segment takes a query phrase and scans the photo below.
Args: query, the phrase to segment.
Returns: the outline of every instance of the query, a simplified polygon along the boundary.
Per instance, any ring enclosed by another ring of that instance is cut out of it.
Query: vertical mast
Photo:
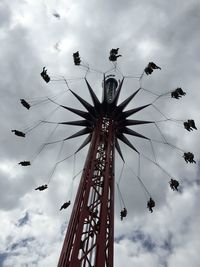
[[[147,105],[135,108],[124,112],[123,110],[134,97],[139,92],[140,88],[132,94],[119,105],[117,105],[124,78],[118,83],[112,74],[103,79],[103,98],[101,104],[86,79],[86,81],[94,106],[92,106],[78,95],[71,91],[73,94],[85,108],[87,112],[63,106],[61,106],[85,119],[84,121],[66,122],[65,124],[85,126],[85,128],[66,139],[73,138],[90,132],[89,140],[87,137],[81,146],[82,147],[91,142],[78,190],[68,228],[59,260],[58,267],[113,267],[114,220],[114,153],[116,148],[123,161],[124,159],[117,139],[119,139],[135,151],[138,152],[137,150],[125,136],[124,134],[128,134],[142,138],[148,139],[148,138],[128,128],[127,126],[141,124],[152,123],[152,121],[126,120],[127,117],[149,106]]]
[[[88,154],[79,186],[76,198],[71,217],[58,264],[58,267],[113,267],[113,249],[114,215],[114,161],[115,137],[112,120],[108,118],[101,118],[97,123],[94,130]]]

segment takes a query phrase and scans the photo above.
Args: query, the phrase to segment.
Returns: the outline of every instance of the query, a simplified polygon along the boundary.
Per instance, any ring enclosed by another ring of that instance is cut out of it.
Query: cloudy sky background
[[[0,0],[0,38],[1,43],[0,56],[1,104],[0,195],[0,267],[43,267],[56,266],[59,256],[64,236],[72,207],[62,212],[59,211],[60,206],[71,197],[72,189],[72,177],[83,168],[87,147],[78,154],[75,161],[73,157],[59,164],[50,182],[48,190],[39,193],[33,189],[39,185],[47,183],[54,165],[58,161],[73,154],[84,139],[84,136],[65,143],[59,156],[61,143],[47,146],[35,159],[35,154],[55,128],[53,124],[41,125],[28,133],[26,139],[14,136],[10,129],[22,130],[40,120],[46,118],[57,106],[52,103],[36,106],[27,111],[20,103],[20,98],[32,100],[41,97],[59,94],[56,99],[58,103],[83,109],[78,102],[68,91],[65,83],[61,81],[46,84],[40,77],[41,67],[46,66],[51,77],[58,79],[62,76],[69,78],[85,76],[85,69],[73,66],[72,53],[78,50],[84,63],[89,63],[90,68],[104,72],[113,67],[108,60],[109,49],[119,47],[122,56],[118,61],[118,67],[123,75],[139,76],[149,61],[153,61],[163,68],[158,70],[151,75],[142,79],[142,86],[154,93],[162,94],[181,86],[188,95],[179,100],[171,99],[169,94],[155,102],[155,106],[169,118],[181,120],[194,119],[198,128],[200,128],[199,90],[200,56],[199,52],[200,42],[199,30],[200,20],[200,4],[198,0],[152,1],[143,0],[137,1],[88,1],[40,0],[34,1]],[[140,267],[146,266],[155,267],[198,267],[200,263],[199,251],[200,247],[199,235],[200,231],[199,198],[199,157],[199,131],[188,132],[182,127],[182,122],[176,123],[170,121],[157,124],[169,142],[185,151],[192,151],[198,164],[186,164],[182,157],[182,152],[160,143],[152,142],[158,163],[171,175],[181,182],[181,193],[170,191],[168,183],[170,177],[156,165],[141,157],[140,168],[141,177],[156,203],[155,211],[151,215],[146,208],[147,199],[141,186],[133,172],[138,173],[138,155],[122,144],[122,148],[126,162],[120,186],[128,212],[127,218],[121,223],[119,216],[120,210],[118,195],[116,191],[115,228],[115,267],[122,265]],[[101,98],[102,73],[89,70],[87,78],[97,95]],[[143,89],[127,108],[132,108],[152,102],[156,97]],[[131,142],[145,155],[155,161],[150,142],[130,137]],[[52,141],[64,138],[75,132],[77,127],[59,126],[47,141]],[[137,79],[125,79],[120,102],[140,87]],[[80,119],[66,110],[58,109],[47,119],[53,121],[66,121]],[[69,80],[70,88],[91,102],[85,83],[81,80]],[[138,119],[163,120],[164,118],[155,108],[150,107],[133,117]],[[137,131],[155,140],[162,140],[161,136],[154,125],[136,126]],[[116,154],[116,180],[118,181],[122,165],[120,158]],[[34,161],[30,167],[20,167],[17,162],[30,159]],[[73,197],[74,197],[80,176],[73,181]],[[58,13],[60,18],[55,17],[52,13]]]

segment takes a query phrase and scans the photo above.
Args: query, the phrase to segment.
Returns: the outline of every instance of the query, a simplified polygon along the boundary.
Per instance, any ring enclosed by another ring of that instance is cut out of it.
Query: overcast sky
[[[154,103],[156,107],[151,106],[131,118],[157,121],[166,119],[160,112],[168,117],[179,121],[158,122],[158,126],[167,141],[181,149],[174,149],[162,143],[162,137],[155,125],[136,126],[132,128],[152,139],[152,143],[136,138],[128,137],[142,154],[159,163],[162,169],[142,156],[139,165],[138,155],[125,145],[120,144],[126,161],[123,174],[120,180],[120,188],[129,214],[121,223],[119,199],[117,192],[115,198],[115,267],[121,267],[125,262],[127,267],[177,267],[200,266],[199,250],[200,246],[199,236],[200,232],[199,193],[200,157],[199,148],[200,110],[199,106],[200,98],[199,78],[200,68],[200,36],[199,32],[200,18],[200,0],[175,0],[171,1],[151,0],[106,1],[102,0],[77,1],[51,0],[0,0],[0,39],[1,43],[0,56],[0,76],[1,86],[0,95],[1,127],[0,138],[1,142],[0,157],[0,267],[50,267],[56,266],[72,208],[60,212],[59,208],[65,201],[74,199],[80,175],[72,181],[73,176],[82,170],[88,147],[84,148],[74,159],[73,154],[86,137],[46,146],[39,155],[37,154],[43,143],[62,139],[77,131],[78,127],[60,126],[56,128],[56,124],[42,124],[27,133],[26,138],[16,137],[10,129],[22,130],[44,119],[57,122],[75,120],[80,118],[64,109],[54,109],[58,106],[51,102],[44,102],[27,110],[20,104],[21,97],[33,104],[45,99],[44,97],[58,95],[54,99],[57,103],[85,110],[68,90],[61,77],[67,78],[69,87],[87,100],[91,102],[84,80],[71,78],[83,78],[86,74],[86,67],[78,67],[73,64],[72,54],[79,50],[83,65],[90,64],[87,79],[97,95],[101,98],[102,73],[110,69],[113,65],[108,61],[109,49],[119,47],[121,56],[118,60],[117,68],[121,71],[113,73],[120,79],[123,75],[140,76],[149,61],[153,61],[163,69],[155,70],[153,74],[142,78],[142,85],[146,90],[142,90],[127,108],[133,108],[152,102],[157,97],[153,94],[161,95],[181,86],[187,95],[179,100],[171,99],[169,93],[159,99]],[[125,79],[119,103],[140,87],[139,79]],[[156,203],[156,207],[151,215],[146,207],[147,195],[133,172],[138,173]],[[188,133],[183,127],[183,120],[194,119],[198,129]],[[180,181],[181,192],[170,191],[168,182],[171,176]],[[187,164],[182,157],[184,151],[194,152],[196,164]],[[41,78],[40,73],[45,65],[54,81],[47,84]],[[116,154],[116,181],[118,181],[123,164]],[[49,189],[41,193],[33,189],[38,186],[47,183],[50,177]],[[20,167],[17,162],[29,159],[33,164],[29,167]],[[58,165],[52,177],[51,173],[55,163],[71,155],[73,156]]]

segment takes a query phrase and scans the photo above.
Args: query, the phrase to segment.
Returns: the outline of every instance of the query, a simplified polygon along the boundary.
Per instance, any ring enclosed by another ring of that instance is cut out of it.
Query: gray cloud
[[[20,227],[21,227],[27,223],[28,223],[29,219],[29,214],[27,211],[24,216],[18,220],[18,224],[16,224]]]
[[[65,212],[60,212],[59,208],[70,197],[71,191],[74,197],[80,176],[75,179],[72,190],[73,157],[58,165],[50,183],[48,192],[35,192],[34,187],[47,182],[57,158],[61,144],[47,146],[34,160],[30,167],[24,168],[17,165],[19,161],[32,159],[42,143],[46,142],[55,125],[41,125],[29,133],[25,139],[14,136],[10,129],[22,129],[46,116],[57,106],[51,103],[32,108],[28,111],[22,107],[19,101],[21,97],[33,102],[34,97],[52,96],[66,89],[66,83],[54,82],[47,84],[40,77],[41,67],[46,66],[51,77],[58,79],[59,75],[67,77],[84,77],[86,70],[73,66],[72,53],[79,49],[83,62],[90,62],[90,67],[103,71],[108,70],[111,66],[107,58],[110,48],[119,47],[123,57],[119,59],[118,65],[123,74],[138,76],[149,61],[154,61],[162,67],[162,71],[155,71],[151,77],[144,77],[142,85],[151,91],[161,93],[169,91],[179,86],[186,90],[187,95],[178,102],[167,95],[154,103],[167,117],[183,120],[194,117],[199,130],[199,95],[198,88],[199,62],[199,1],[171,1],[165,2],[157,1],[93,1],[85,2],[61,1],[55,4],[42,1],[32,2],[11,0],[7,3],[1,1],[0,8],[1,45],[0,58],[2,63],[0,67],[1,129],[0,138],[1,142],[0,159],[0,228],[4,230],[0,238],[0,265],[21,267],[25,265],[43,267],[56,265],[72,207]],[[186,151],[192,151],[195,155],[196,165],[185,164],[181,150],[172,149],[165,145],[153,142],[157,162],[171,175],[181,181],[182,194],[170,191],[168,183],[170,177],[159,167],[141,157],[141,178],[156,201],[155,213],[149,214],[146,208],[147,196],[138,180],[130,170],[129,166],[138,174],[138,155],[124,145],[122,147],[126,162],[120,186],[128,212],[127,218],[122,223],[119,218],[120,206],[116,191],[115,240],[115,266],[120,266],[126,262],[127,266],[145,267],[146,261],[151,267],[166,266],[173,267],[198,266],[199,258],[199,243],[197,231],[199,223],[198,207],[199,181],[199,131],[189,133],[184,130],[181,123],[168,122],[158,124],[162,132],[169,142]],[[80,138],[65,143],[59,160],[73,153],[85,138]],[[101,99],[101,89],[102,75],[94,72],[89,72],[87,78],[97,94]],[[130,138],[134,145],[150,158],[155,160],[150,143],[135,138]],[[58,103],[84,110],[72,95],[68,92],[55,99]],[[92,103],[83,81],[69,81],[70,88]],[[139,132],[157,140],[163,139],[154,125],[135,127]],[[48,119],[52,121],[63,121],[74,120],[79,117],[61,109]],[[50,141],[64,138],[75,132],[77,127],[58,127]],[[152,101],[155,97],[144,91],[128,106],[132,108]],[[162,120],[163,116],[152,107],[133,118]],[[123,88],[122,101],[140,86],[137,80],[128,80]],[[77,155],[75,173],[82,169],[87,147]],[[120,159],[116,155],[116,180],[118,180],[122,165]],[[61,15],[58,21],[52,15],[52,9]],[[54,49],[54,45],[60,41],[60,53]]]

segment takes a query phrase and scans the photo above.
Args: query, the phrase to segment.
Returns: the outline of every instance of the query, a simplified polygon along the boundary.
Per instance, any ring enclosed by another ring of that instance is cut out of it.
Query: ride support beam
[[[97,122],[93,133],[92,138],[81,179],[68,228],[59,260],[58,267],[113,267],[113,250],[114,228],[114,161],[115,137],[112,119],[102,118]]]

